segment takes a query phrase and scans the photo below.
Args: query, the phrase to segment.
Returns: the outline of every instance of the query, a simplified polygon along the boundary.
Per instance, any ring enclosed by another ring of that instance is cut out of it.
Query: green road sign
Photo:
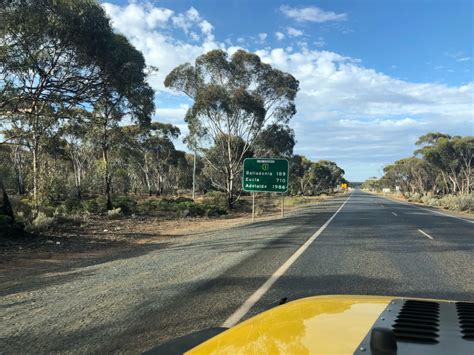
[[[288,160],[284,159],[252,158],[248,158],[244,160],[242,184],[244,191],[251,192],[278,192],[283,193],[288,190]]]

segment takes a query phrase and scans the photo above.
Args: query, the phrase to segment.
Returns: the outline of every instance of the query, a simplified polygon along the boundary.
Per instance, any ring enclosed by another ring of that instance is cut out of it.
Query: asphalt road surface
[[[204,328],[232,324],[276,305],[281,298],[286,297],[291,300],[306,296],[328,294],[364,294],[425,297],[474,301],[474,224],[472,220],[447,215],[443,212],[418,207],[357,191],[292,213],[282,219],[260,222],[237,228],[176,239],[152,246],[144,253],[91,266],[8,281],[0,285],[0,352],[5,354],[16,353],[44,353],[59,352],[92,353],[117,352],[136,353],[146,350],[171,338]]]

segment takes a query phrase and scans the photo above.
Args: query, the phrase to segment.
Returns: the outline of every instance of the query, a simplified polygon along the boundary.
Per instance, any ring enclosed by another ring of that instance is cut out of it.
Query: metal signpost
[[[248,158],[244,160],[243,168],[242,185],[244,191],[252,192],[252,222],[255,218],[255,192],[276,192],[282,194],[281,207],[281,215],[283,218],[284,212],[284,194],[288,189],[288,160],[284,159],[258,158]]]

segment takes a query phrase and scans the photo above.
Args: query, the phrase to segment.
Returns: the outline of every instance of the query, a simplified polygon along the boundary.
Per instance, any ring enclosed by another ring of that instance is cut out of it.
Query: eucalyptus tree
[[[442,178],[446,191],[454,194],[459,193],[469,193],[473,191],[474,173],[473,169],[474,163],[474,136],[452,136],[440,133],[429,133],[420,137],[416,144],[422,147],[415,152],[420,155],[438,171]]]
[[[132,46],[126,38],[119,34],[113,34],[112,39],[107,43],[105,56],[100,64],[98,95],[90,119],[90,123],[93,128],[94,133],[101,147],[103,166],[104,192],[106,197],[106,206],[108,210],[112,209],[111,190],[111,176],[109,156],[110,144],[110,131],[118,126],[120,122],[126,118],[130,121],[137,122],[141,125],[148,125],[151,121],[151,116],[154,111],[154,92],[147,82],[147,67],[142,53]]]
[[[197,136],[196,141],[200,146],[200,151],[212,145],[227,155],[225,162],[214,163],[204,155],[209,166],[219,176],[223,170],[222,180],[214,180],[213,185],[226,192],[229,206],[233,205],[238,187],[235,182],[241,171],[243,158],[251,148],[256,138],[264,128],[272,124],[286,125],[296,112],[294,101],[300,84],[292,75],[273,68],[268,64],[262,63],[258,55],[239,50],[229,57],[223,50],[213,50],[196,58],[194,65],[187,63],[176,67],[165,79],[165,86],[181,92],[188,96],[193,102],[185,117],[190,133]],[[239,145],[243,141],[243,148]]]
[[[328,169],[329,173],[326,178],[327,180],[327,187],[332,191],[340,184],[346,181],[344,178],[345,171],[341,168],[334,162],[326,160],[320,160],[318,163],[324,167]]]
[[[33,191],[34,200],[38,203],[39,185],[39,164],[42,140],[56,125],[65,112],[71,108],[91,100],[95,97],[99,83],[99,72],[98,59],[104,57],[103,48],[112,34],[109,20],[102,9],[96,2],[88,0],[0,0],[0,123],[7,128],[16,128],[17,135],[9,137],[9,142],[20,138],[28,140],[32,155]]]
[[[72,167],[74,178],[74,183],[77,199],[81,201],[82,195],[82,188],[83,180],[90,164],[91,156],[93,156],[93,152],[89,143],[90,139],[89,128],[87,124],[87,118],[90,117],[90,113],[85,110],[77,110],[71,114],[75,117],[74,118],[65,123],[59,130],[59,134],[64,141],[65,147],[65,151],[70,160]]]
[[[153,187],[157,185],[157,192],[159,189],[160,178],[163,174],[162,167],[170,163],[170,158],[175,150],[172,140],[178,138],[180,133],[179,128],[172,125],[153,121],[150,125],[146,126],[136,124],[120,127],[121,135],[121,143],[119,148],[123,155],[131,157],[130,165],[140,171],[146,186],[147,192],[150,197],[153,193]],[[153,183],[156,180],[157,184]]]
[[[255,140],[253,150],[255,155],[261,157],[291,157],[293,153],[293,149],[296,143],[294,130],[285,125],[272,124],[261,131]]]
[[[436,172],[433,166],[425,160],[415,157],[411,157],[409,158],[401,159],[390,165],[384,167],[384,175],[380,182],[388,187],[394,188],[398,185],[401,192],[406,195],[410,195],[415,193],[424,194],[428,192],[435,193],[438,189],[436,177]]]

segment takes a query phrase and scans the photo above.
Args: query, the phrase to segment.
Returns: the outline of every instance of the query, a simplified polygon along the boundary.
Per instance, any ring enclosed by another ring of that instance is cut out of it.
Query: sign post
[[[284,216],[284,194],[282,194],[281,197],[281,218],[285,217]]]
[[[252,222],[254,222],[255,218],[255,194],[256,193],[252,192]]]
[[[288,160],[284,159],[258,158],[248,158],[244,160],[243,168],[242,185],[243,190],[247,192],[252,192],[252,222],[255,218],[255,192],[272,192],[281,193],[281,217],[284,217],[284,194],[288,189]]]

